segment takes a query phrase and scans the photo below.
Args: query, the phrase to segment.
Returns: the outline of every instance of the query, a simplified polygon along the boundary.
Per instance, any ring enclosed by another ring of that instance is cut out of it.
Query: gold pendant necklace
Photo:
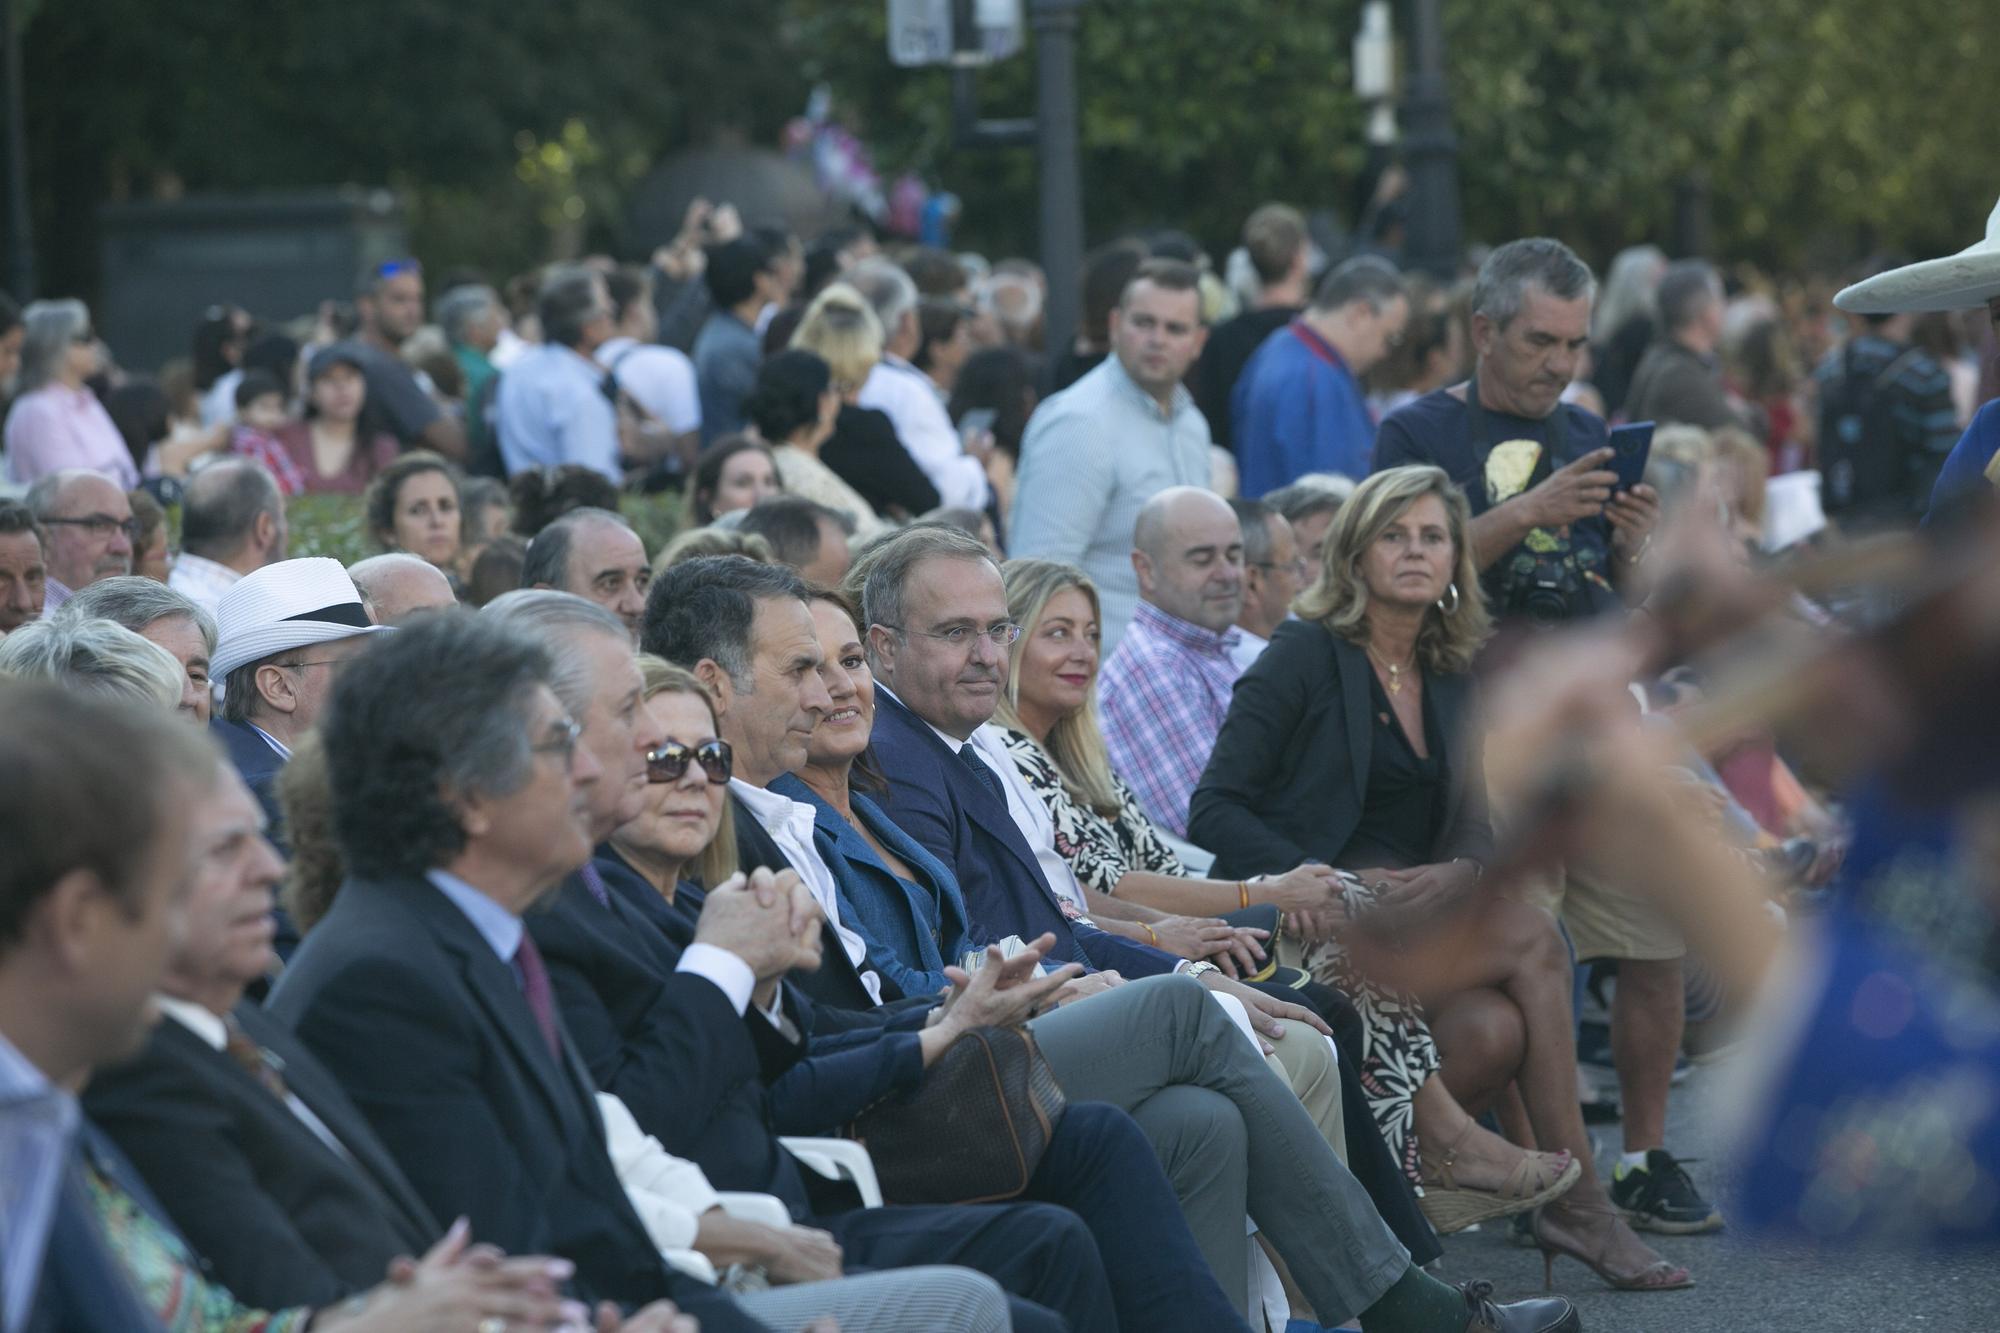
[[[1370,645],[1366,650],[1371,659],[1386,670],[1389,674],[1387,685],[1388,692],[1392,695],[1398,695],[1403,687],[1400,677],[1403,669],[1414,664],[1415,651],[1412,651],[1409,661],[1401,665],[1388,662],[1381,658]]]

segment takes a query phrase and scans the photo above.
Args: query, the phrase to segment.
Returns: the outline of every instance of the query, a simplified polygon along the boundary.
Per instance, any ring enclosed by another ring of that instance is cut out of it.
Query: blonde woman
[[[1427,1087],[1443,1049],[1442,1085],[1475,1113],[1517,1088],[1535,1141],[1568,1151],[1583,1173],[1572,1190],[1539,1211],[1534,1235],[1546,1253],[1577,1257],[1615,1287],[1650,1290],[1687,1286],[1691,1278],[1643,1244],[1612,1206],[1597,1178],[1577,1101],[1568,953],[1548,914],[1487,891],[1479,881],[1493,848],[1468,667],[1491,630],[1467,537],[1468,503],[1442,470],[1406,466],[1377,473],[1358,487],[1328,530],[1319,577],[1239,683],[1210,761],[1190,805],[1190,837],[1218,851],[1216,874],[1238,877],[1316,859],[1350,874],[1345,922],[1306,959],[1317,975],[1373,1011],[1366,1032],[1391,1044],[1364,1054],[1364,1065],[1386,1094]],[[1418,1129],[1418,1164],[1425,1181],[1448,1184],[1497,1164],[1504,1144],[1479,1129],[1448,1141]],[[1411,1040],[1426,1013],[1438,1046]]]
[[[821,292],[807,309],[791,341],[792,348],[813,353],[829,367],[831,389],[840,401],[831,432],[818,447],[817,457],[884,517],[907,521],[940,505],[938,490],[899,439],[889,417],[879,410],[860,407],[857,400],[864,384],[884,353],[883,331],[873,309],[855,288],[836,282]]]

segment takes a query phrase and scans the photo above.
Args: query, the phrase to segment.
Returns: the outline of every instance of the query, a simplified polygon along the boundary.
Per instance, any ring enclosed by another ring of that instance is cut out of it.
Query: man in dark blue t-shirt
[[[1378,431],[1373,470],[1412,464],[1438,465],[1463,489],[1474,515],[1470,536],[1496,616],[1558,623],[1592,616],[1637,598],[1636,567],[1645,554],[1658,513],[1657,495],[1645,485],[1617,494],[1603,419],[1561,400],[1587,339],[1594,284],[1588,268],[1557,240],[1516,241],[1497,249],[1482,268],[1475,290],[1472,329],[1479,362],[1472,381],[1428,394],[1386,417]]]
[[[1559,625],[1602,613],[1641,596],[1640,570],[1660,508],[1649,485],[1618,493],[1603,420],[1561,400],[1587,341],[1594,286],[1589,269],[1560,241],[1532,238],[1503,245],[1481,267],[1473,297],[1472,333],[1479,357],[1473,380],[1420,398],[1389,416],[1379,427],[1374,470],[1422,463],[1441,467],[1464,491],[1474,515],[1468,536],[1495,612],[1499,618]],[[1611,1200],[1634,1227],[1679,1234],[1718,1229],[1723,1220],[1664,1145],[1666,1100],[1682,1032],[1685,940],[1655,906],[1592,873],[1580,860],[1535,896],[1560,913],[1580,960],[1616,959],[1619,969],[1610,1026],[1624,1112],[1623,1147],[1610,1189]],[[1602,1196],[1588,1164],[1572,1194],[1543,1209],[1543,1225],[1570,1226]],[[1656,1265],[1661,1285],[1674,1285],[1673,1273]],[[1628,1234],[1620,1240],[1636,1258],[1639,1242]]]

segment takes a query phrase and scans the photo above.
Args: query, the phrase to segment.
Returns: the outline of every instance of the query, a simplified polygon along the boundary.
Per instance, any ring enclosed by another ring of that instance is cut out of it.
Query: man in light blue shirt
[[[538,315],[546,340],[503,371],[493,409],[502,460],[509,476],[532,468],[576,464],[591,468],[615,483],[623,482],[618,414],[605,370],[592,359],[597,348],[614,334],[610,300],[602,276],[582,266],[561,266],[550,271],[538,296]]]
[[[1329,472],[1357,479],[1369,474],[1376,428],[1359,381],[1401,341],[1410,307],[1397,269],[1376,256],[1349,259],[1326,276],[1303,314],[1271,335],[1250,358],[1232,394],[1232,430],[1243,495],[1254,498],[1291,484],[1307,473]]]
[[[1095,581],[1102,606],[1102,652],[1110,654],[1138,602],[1138,580],[1131,561],[1133,529],[1140,510],[1153,495],[1174,485],[1209,486],[1211,437],[1208,424],[1181,381],[1203,347],[1196,269],[1178,260],[1149,260],[1135,272],[1110,320],[1113,354],[1070,387],[1042,402],[1024,433],[1009,549],[1014,556],[1044,558],[1079,565]]]

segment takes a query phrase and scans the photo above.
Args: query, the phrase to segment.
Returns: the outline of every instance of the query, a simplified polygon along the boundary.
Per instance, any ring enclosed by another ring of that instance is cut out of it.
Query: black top
[[[1344,857],[1374,807],[1379,725],[1374,719],[1387,705],[1374,702],[1368,682],[1374,677],[1363,649],[1311,622],[1290,619],[1277,627],[1270,645],[1237,683],[1231,705],[1190,805],[1190,840],[1217,853],[1213,874],[1223,880],[1287,871],[1309,858],[1348,869]],[[1433,864],[1461,857],[1490,862],[1492,846],[1481,755],[1469,676],[1425,672],[1426,732],[1432,753],[1444,756],[1440,781],[1442,802],[1427,840],[1402,864]]]
[[[1607,444],[1608,431],[1604,420],[1574,404],[1560,404],[1548,419],[1533,420],[1483,407],[1473,414],[1464,398],[1442,388],[1408,403],[1380,423],[1372,470],[1424,463],[1442,468],[1465,494],[1474,517],[1519,491],[1495,497],[1486,477],[1487,462],[1496,445],[1512,440],[1533,440],[1543,448],[1523,491],[1539,484],[1557,468]],[[1497,615],[1508,617],[1521,609],[1509,591],[1509,579],[1534,579],[1535,546],[1565,541],[1575,561],[1574,581],[1578,588],[1567,619],[1582,618],[1618,608],[1621,604],[1609,581],[1612,528],[1602,515],[1578,521],[1552,533],[1539,528],[1489,566],[1483,581]]]
[[[1213,443],[1233,452],[1231,433],[1231,398],[1236,384],[1250,357],[1273,332],[1286,326],[1299,312],[1299,307],[1283,306],[1246,311],[1213,327],[1191,377],[1190,387],[1197,405],[1208,422]]]
[[[1335,863],[1339,867],[1401,869],[1427,862],[1442,824],[1447,779],[1442,738],[1428,689],[1422,702],[1426,755],[1419,759],[1377,676],[1369,672],[1372,724],[1368,780],[1360,820]]]
[[[888,416],[881,411],[842,404],[832,433],[822,445],[819,459],[857,491],[879,514],[915,518],[939,506],[939,492],[899,439]]]

